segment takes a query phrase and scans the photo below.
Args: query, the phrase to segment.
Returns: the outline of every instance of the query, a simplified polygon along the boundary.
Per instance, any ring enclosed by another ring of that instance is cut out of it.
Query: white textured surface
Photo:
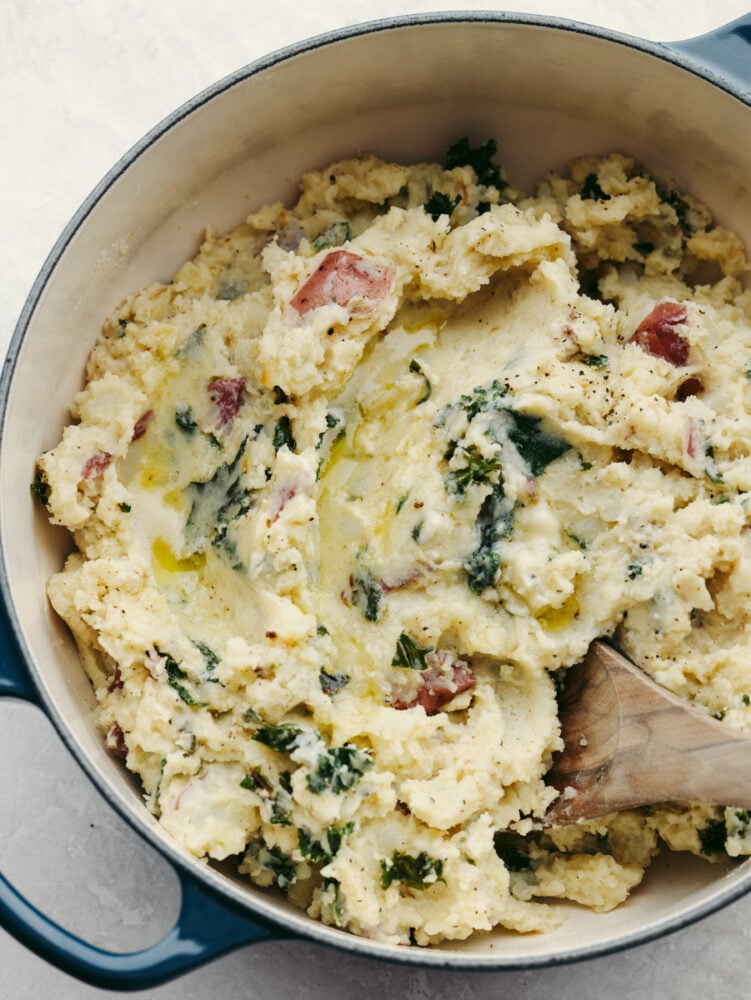
[[[0,283],[0,355],[4,353],[23,301],[48,250],[75,209],[112,163],[161,118],[206,85],[263,54],[321,31],[378,17],[422,11],[455,9],[459,4],[437,0],[211,0],[60,0],[0,0],[0,230],[4,252]],[[473,975],[409,969],[350,957],[303,942],[271,943],[241,950],[173,983],[136,995],[161,1000],[278,1000],[402,998],[408,1000],[487,1000],[500,996],[592,1000],[604,998],[751,998],[747,966],[751,921],[751,897],[675,935],[618,955],[557,969]],[[0,869],[35,902],[70,929],[107,948],[129,950],[149,944],[172,926],[178,902],[177,880],[169,867],[100,800],[39,711],[14,703],[0,705]],[[622,0],[617,6],[605,0],[551,0],[547,3],[510,2],[511,10],[576,18],[657,41],[701,34],[747,12],[749,0],[663,0]],[[84,1000],[112,995],[80,984],[40,961],[0,930],[0,1000],[53,997],[58,1000]],[[498,4],[476,0],[474,9],[496,9]]]

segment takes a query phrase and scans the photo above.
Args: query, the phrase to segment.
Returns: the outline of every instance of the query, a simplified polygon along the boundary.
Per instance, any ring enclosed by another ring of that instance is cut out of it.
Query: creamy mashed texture
[[[230,859],[258,886],[275,886],[315,918],[382,941],[423,945],[502,927],[524,932],[550,930],[562,919],[555,899],[609,911],[635,887],[661,844],[716,860],[751,851],[750,816],[742,811],[681,802],[542,831],[537,823],[557,794],[543,779],[560,741],[555,684],[596,637],[611,636],[660,683],[734,727],[751,727],[751,299],[737,279],[747,266],[738,236],[713,224],[706,207],[627,157],[585,158],[542,181],[533,197],[511,188],[493,161],[494,143],[473,147],[464,139],[450,149],[445,164],[395,165],[364,155],[303,176],[298,204],[266,206],[226,237],[208,233],[198,253],[167,285],[152,284],[121,305],[103,327],[61,444],[39,458],[35,488],[55,522],[73,532],[77,550],[48,585],[51,602],[74,635],[98,698],[98,718],[108,746],[140,777],[147,806],[183,847],[199,857]]]

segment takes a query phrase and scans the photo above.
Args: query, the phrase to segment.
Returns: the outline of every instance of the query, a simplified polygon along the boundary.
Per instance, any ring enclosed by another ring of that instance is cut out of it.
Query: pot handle
[[[0,696],[14,697],[39,704],[39,700],[23,663],[23,659],[18,648],[13,631],[4,606],[0,599]]]
[[[184,873],[179,873],[182,895],[180,914],[172,930],[159,941],[144,949],[129,953],[105,951],[84,941],[53,922],[25,899],[4,877],[0,874],[0,925],[29,949],[59,969],[95,987],[119,991],[144,990],[176,978],[240,946],[290,936],[284,930],[249,919],[242,910],[224,901]]]
[[[0,925],[29,949],[61,970],[91,985],[112,990],[142,990],[175,978],[242,945],[291,936],[282,929],[250,917],[239,907],[223,899],[184,872],[178,870],[182,894],[181,907],[176,923],[170,932],[154,945],[132,953],[109,952],[90,944],[56,924],[28,901],[0,873]],[[28,676],[4,607],[0,604],[0,696],[14,697],[40,704],[32,683]]]
[[[751,12],[737,19],[704,35],[681,41],[667,43],[669,48],[688,56],[693,60],[714,71],[717,76],[737,90],[739,85],[748,94],[751,90]]]

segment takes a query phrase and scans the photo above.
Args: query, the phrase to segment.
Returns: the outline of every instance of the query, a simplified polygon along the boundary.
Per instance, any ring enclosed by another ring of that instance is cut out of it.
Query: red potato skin
[[[112,460],[112,454],[103,451],[99,451],[92,455],[87,461],[84,466],[82,476],[85,481],[96,477],[102,474],[109,466]]]
[[[232,424],[239,410],[242,395],[246,381],[245,376],[237,376],[228,378],[214,379],[207,383],[207,389],[210,397],[217,409],[222,426],[227,427]]]
[[[433,715],[441,708],[463,692],[475,686],[476,682],[475,676],[471,669],[466,663],[460,661],[452,665],[452,673],[450,677],[436,668],[429,668],[421,672],[421,683],[416,697],[408,702],[397,700],[392,701],[392,707],[398,710],[402,710],[415,707],[419,705],[424,709],[427,715]]]
[[[643,319],[628,342],[636,344],[647,353],[662,358],[676,367],[686,367],[689,363],[690,347],[688,341],[674,328],[686,322],[687,310],[685,304],[664,300],[657,303],[650,313]]]
[[[356,311],[362,313],[370,312],[387,293],[395,273],[393,268],[384,268],[348,251],[338,250],[328,253],[316,270],[291,299],[290,306],[302,317],[312,310],[328,304],[335,304],[346,307],[355,299],[365,300]]]

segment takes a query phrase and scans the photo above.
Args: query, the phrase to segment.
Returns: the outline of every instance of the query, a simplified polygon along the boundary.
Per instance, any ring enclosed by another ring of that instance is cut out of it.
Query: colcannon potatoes
[[[463,138],[449,149],[444,164],[397,165],[364,155],[303,176],[298,204],[265,206],[227,236],[210,233],[169,284],[152,284],[122,304],[103,326],[61,443],[40,457],[34,489],[54,522],[72,531],[76,550],[49,584],[49,600],[73,633],[98,699],[98,719],[107,745],[141,779],[146,805],[180,844],[199,858],[232,859],[254,884],[278,888],[314,918],[378,940],[421,946],[499,927],[525,932],[552,930],[562,919],[561,899],[605,912],[626,899],[661,846],[719,860],[751,852],[751,816],[740,810],[679,802],[543,831],[539,821],[558,793],[543,781],[560,740],[555,693],[564,670],[581,659],[594,637],[610,636],[658,682],[733,727],[751,727],[751,296],[738,281],[747,264],[738,236],[714,224],[705,206],[623,154],[585,158],[540,183],[533,197],[511,188],[494,160],[495,143],[474,146]]]

